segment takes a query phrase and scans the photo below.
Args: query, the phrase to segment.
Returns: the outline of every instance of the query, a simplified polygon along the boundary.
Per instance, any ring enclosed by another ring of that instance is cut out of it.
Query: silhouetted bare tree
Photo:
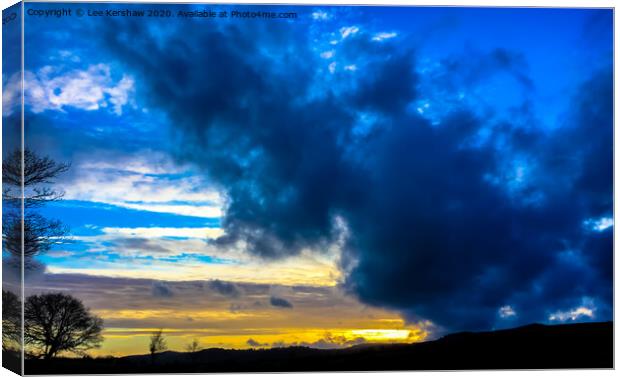
[[[22,155],[20,150],[16,150],[6,157],[3,163],[3,182],[5,185],[3,188],[3,199],[21,201],[21,186],[23,181],[24,191],[24,205],[28,207],[35,207],[62,198],[64,192],[56,190],[48,185],[53,184],[58,176],[68,170],[71,165],[64,163],[59,163],[48,157],[40,157],[28,149],[24,149],[24,166],[23,179],[22,181]]]
[[[17,295],[10,291],[2,290],[2,348],[5,350],[12,350],[19,349],[21,344],[21,304]]]
[[[196,339],[195,339],[185,347],[187,351],[192,353],[197,352],[201,350],[201,347],[199,341]]]
[[[190,355],[191,361],[195,361],[197,357],[197,353],[202,349],[198,340],[197,339],[193,339],[192,343],[187,344],[185,348]]]
[[[60,352],[71,352],[82,356],[89,349],[98,348],[103,340],[101,333],[103,326],[103,320],[90,312],[81,301],[69,295],[58,293],[47,293],[49,294],[34,295],[27,298],[24,307],[24,326],[25,330],[24,339],[27,347],[31,347],[34,355],[48,359],[55,357]]]
[[[3,198],[4,210],[2,231],[3,235],[3,249],[19,259],[22,255],[22,214],[21,210],[22,202],[24,207],[23,226],[23,251],[24,263],[26,267],[35,255],[48,251],[53,245],[65,242],[68,229],[60,221],[47,219],[36,212],[35,208],[43,206],[47,203],[61,199],[65,193],[51,187],[58,175],[67,171],[71,165],[57,162],[48,157],[39,157],[33,152],[26,149],[24,153],[24,170],[22,179],[22,155],[20,151],[16,150],[5,158],[2,165],[3,181]]]
[[[23,250],[23,255],[27,262],[32,257],[50,250],[53,245],[65,243],[68,230],[59,220],[49,220],[38,214],[34,213],[26,213],[24,217],[23,232],[24,237]],[[3,226],[3,234],[4,248],[15,256],[19,256],[21,253],[22,237],[21,239],[22,225],[19,216],[10,216],[5,219]]]
[[[167,350],[167,346],[166,341],[163,335],[163,329],[153,332],[150,338],[149,349],[151,356],[151,361],[154,362],[155,360],[156,354]]]

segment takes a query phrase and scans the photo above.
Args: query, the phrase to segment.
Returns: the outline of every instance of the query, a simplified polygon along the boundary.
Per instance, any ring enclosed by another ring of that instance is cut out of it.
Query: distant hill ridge
[[[87,359],[57,359],[48,364],[41,360],[26,360],[26,374],[83,373],[155,373],[178,372],[324,371],[403,370],[508,369],[585,368],[613,368],[613,322],[594,322],[587,323],[556,325],[534,324],[511,329],[482,332],[463,332],[446,335],[436,340],[410,344],[364,344],[342,349],[325,350],[299,346],[292,347],[250,350],[236,350],[217,348],[206,349],[193,354],[171,351],[158,354],[153,364],[150,355],[134,355],[130,356]]]

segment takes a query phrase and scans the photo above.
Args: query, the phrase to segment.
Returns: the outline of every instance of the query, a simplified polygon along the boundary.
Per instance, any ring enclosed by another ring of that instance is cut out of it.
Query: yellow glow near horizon
[[[268,305],[269,295],[237,298],[237,302],[247,302],[244,310],[229,310],[230,299],[214,299],[203,302],[199,300],[186,301],[190,298],[181,294],[161,300],[157,299],[139,304],[147,307],[132,309],[125,307],[115,308],[94,308],[93,312],[104,319],[106,326],[104,333],[105,340],[101,348],[90,352],[97,356],[111,355],[118,356],[147,353],[149,338],[154,331],[163,329],[170,350],[181,351],[196,338],[203,348],[224,348],[231,349],[270,348],[276,346],[302,345],[320,347],[346,347],[361,343],[407,343],[423,341],[428,334],[423,327],[407,324],[399,314],[384,309],[369,307],[349,296],[339,294],[337,288],[325,288],[318,292],[308,293],[291,291],[284,287],[278,287],[294,303],[294,307],[285,309]],[[254,306],[250,303],[263,299],[266,304]]]
[[[404,329],[362,329],[360,330],[351,330],[351,334],[355,336],[360,336],[370,341],[384,341],[407,340],[410,336],[410,330]]]
[[[182,352],[195,339],[205,348],[247,349],[298,345],[320,348],[347,347],[362,343],[410,343],[424,340],[427,335],[424,327],[409,324],[396,312],[378,307],[369,306],[337,287],[343,275],[338,266],[338,253],[302,253],[296,256],[275,261],[263,262],[250,258],[239,264],[200,264],[159,261],[155,264],[143,264],[138,260],[127,266],[111,264],[87,268],[67,268],[51,265],[48,273],[58,288],[71,287],[72,293],[84,301],[91,311],[104,320],[104,341],[100,348],[89,351],[92,356],[121,356],[147,354],[149,341],[152,332],[163,329],[169,350]],[[211,285],[216,278],[236,286],[235,292],[222,292]],[[75,283],[75,273],[83,274],[79,281],[92,279],[94,286],[101,285],[101,291],[93,290],[91,286]],[[162,296],[154,288],[156,283],[167,287],[168,293]],[[273,304],[273,296],[286,301],[286,306]],[[41,285],[41,289],[50,289],[49,285]],[[108,279],[116,276],[123,279]]]
[[[222,348],[233,349],[266,348],[281,346],[301,345],[313,347],[348,347],[362,342],[371,343],[407,343],[423,341],[427,336],[425,329],[416,325],[407,324],[398,314],[378,308],[369,308],[356,301],[348,301],[336,309],[314,308],[285,310],[271,307],[264,307],[244,312],[231,312],[221,307],[182,309],[100,310],[93,311],[111,325],[106,327],[103,334],[105,340],[101,348],[90,352],[96,356],[112,355],[117,356],[148,353],[149,338],[153,332],[162,328],[170,350],[185,351],[185,347],[195,339],[199,341],[202,348]],[[115,324],[127,324],[122,328]]]
[[[354,344],[355,340],[362,337],[369,343],[409,343],[423,341],[426,333],[416,331],[416,329],[324,329],[302,328],[284,328],[282,329],[272,329],[266,333],[260,331],[237,335],[230,335],[210,334],[208,329],[195,329],[190,331],[175,329],[163,329],[169,350],[184,352],[187,344],[191,343],[194,339],[198,340],[203,349],[212,348],[244,349],[255,348],[269,348],[276,346],[304,345],[309,346],[318,341],[329,339],[334,346],[346,347]],[[113,355],[120,356],[135,354],[147,354],[149,338],[152,332],[158,328],[129,329],[119,329],[109,329],[104,332],[105,341],[102,347],[90,353],[95,356]],[[249,338],[260,345],[251,347],[247,342]]]

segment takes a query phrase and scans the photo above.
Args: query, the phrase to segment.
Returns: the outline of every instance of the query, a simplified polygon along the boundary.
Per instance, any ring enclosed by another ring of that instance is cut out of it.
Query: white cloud
[[[344,67],[344,70],[351,71],[355,71],[357,70],[357,66],[353,64],[354,65],[348,65]]]
[[[137,209],[150,207],[155,212],[164,212],[175,213],[175,209],[182,209],[187,212],[184,207],[188,205],[203,209],[213,207],[218,208],[222,200],[220,195],[217,191],[208,189],[200,190],[195,188],[205,185],[198,177],[187,177],[175,179],[170,179],[136,173],[131,173],[124,171],[103,171],[89,170],[88,173],[76,178],[74,182],[66,187],[66,199],[89,201],[104,203]],[[176,204],[179,200],[189,204]],[[165,207],[166,203],[170,205],[169,211]],[[213,205],[201,204],[206,202],[213,203]],[[204,215],[200,217],[214,217]]]
[[[333,63],[330,63],[328,67],[329,71],[329,72],[333,74],[335,72],[336,66],[337,65],[336,62],[331,62]]]
[[[516,313],[513,308],[509,305],[505,305],[505,306],[500,307],[498,311],[500,317],[503,318],[507,318],[516,316]]]
[[[155,212],[207,218],[221,217],[224,198],[222,194],[197,175],[185,174],[187,170],[174,164],[170,159],[160,154],[142,151],[138,156],[114,160],[110,158],[83,162],[74,168],[76,174],[61,184],[66,193],[64,199],[104,203],[131,209]]]
[[[82,60],[81,59],[78,55],[75,55],[72,51],[66,50],[62,50],[58,51],[58,56],[60,60],[73,62],[74,63],[78,63]],[[56,59],[54,58],[56,57],[51,57],[52,60]]]
[[[548,318],[551,321],[563,322],[579,320],[585,317],[592,319],[595,317],[596,307],[594,302],[591,298],[587,297],[583,297],[581,301],[581,305],[569,310],[563,311],[559,310],[554,313],[550,314]]]
[[[584,225],[591,230],[601,232],[613,226],[614,222],[613,218],[609,217],[600,217],[602,218],[594,219],[589,219],[584,222]]]
[[[105,91],[109,96],[109,101],[114,109],[114,113],[118,115],[122,115],[122,110],[123,106],[129,102],[129,97],[132,92],[133,94],[134,86],[134,82],[132,77],[124,76],[118,83],[115,87],[110,87]]]
[[[146,238],[177,237],[206,239],[207,238],[213,239],[222,236],[224,231],[220,228],[182,228],[160,227],[149,227],[127,228],[121,228],[105,227],[101,230],[106,234],[110,235],[127,236]]]
[[[129,158],[125,157],[120,161],[113,156],[102,156],[97,160],[85,160],[89,156],[85,156],[79,160],[83,160],[79,165],[79,169],[92,170],[120,170],[128,172],[153,175],[162,174],[181,174],[189,168],[176,165],[167,155],[158,152],[142,151],[141,152]]]
[[[324,11],[316,11],[311,14],[311,15],[314,20],[319,20],[323,21],[327,20],[331,18],[331,15],[328,13]]]
[[[220,207],[215,205],[185,205],[163,204],[144,204],[138,203],[116,202],[109,203],[129,209],[162,213],[168,213],[186,216],[202,217],[207,218],[222,217],[222,211]]]
[[[4,76],[3,77],[2,103],[3,109],[3,116],[5,117],[13,114],[13,113],[21,104],[21,73],[16,73],[6,80]]]
[[[373,41],[377,41],[379,42],[384,41],[384,40],[393,38],[397,36],[397,33],[393,32],[382,32],[375,34],[372,39]]]
[[[343,27],[340,29],[340,33],[343,40],[344,39],[353,34],[357,33],[359,30],[360,29],[356,26],[351,26],[349,27]]]
[[[574,321],[578,319],[583,317],[594,318],[594,310],[595,309],[583,306],[581,306],[574,309],[567,311],[558,311],[550,315],[549,318],[550,321],[554,321],[565,322],[569,320]]]
[[[60,73],[56,67],[46,66],[36,72],[24,71],[24,79],[25,101],[35,113],[51,110],[64,111],[65,107],[70,107],[90,111],[108,107],[117,115],[122,115],[123,108],[132,102],[131,97],[134,91],[134,80],[131,76],[123,75],[121,79],[116,81],[112,77],[109,66],[105,64],[90,65],[86,70],[73,70],[68,72]]]
[[[335,53],[334,49],[329,51],[326,51],[320,54],[321,58],[325,59],[329,59],[333,57]]]

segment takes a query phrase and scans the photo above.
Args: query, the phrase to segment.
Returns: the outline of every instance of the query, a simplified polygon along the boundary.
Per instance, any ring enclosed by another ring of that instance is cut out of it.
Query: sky
[[[534,322],[553,323],[611,320],[612,314],[613,148],[612,11],[602,9],[258,6],[208,6],[211,10],[296,12],[297,18],[270,19],[177,17],[178,11],[204,11],[203,5],[25,4],[25,146],[72,166],[54,184],[65,192],[64,199],[37,210],[44,216],[61,220],[70,228],[71,241],[37,257],[42,267],[26,276],[26,292],[65,291],[79,298],[105,321],[104,346],[92,354],[146,354],[150,332],[163,327],[171,349],[180,350],[195,337],[204,347],[259,348],[298,344],[321,348],[342,347],[365,342],[410,342],[431,339],[453,331],[507,328]],[[28,10],[62,9],[170,10],[173,17],[51,17],[28,15]],[[3,74],[3,121],[17,117],[19,72],[8,69]]]

